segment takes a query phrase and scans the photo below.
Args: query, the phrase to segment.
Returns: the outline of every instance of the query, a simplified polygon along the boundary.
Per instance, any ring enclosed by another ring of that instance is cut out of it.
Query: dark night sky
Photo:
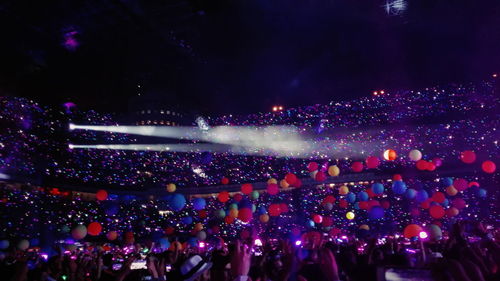
[[[408,8],[400,15],[388,15],[383,8],[385,1],[321,0],[178,0],[161,1],[104,0],[100,1],[12,1],[0,3],[0,93],[30,97],[47,104],[58,104],[70,100],[84,108],[92,108],[104,111],[127,111],[127,99],[137,93],[136,84],[144,85],[142,91],[162,96],[170,102],[179,104],[187,109],[209,114],[263,111],[278,103],[290,106],[323,103],[368,95],[374,89],[409,88],[483,79],[499,69],[500,61],[500,1],[430,0],[407,0]],[[80,43],[75,50],[64,49],[64,35],[76,31],[75,39]],[[180,46],[180,39],[185,39],[190,48]]]

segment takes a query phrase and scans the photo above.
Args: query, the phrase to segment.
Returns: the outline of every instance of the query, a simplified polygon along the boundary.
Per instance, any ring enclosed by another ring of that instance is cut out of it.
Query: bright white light
[[[262,246],[263,245],[261,240],[258,238],[254,240],[254,245],[257,246]]]
[[[74,147],[74,145],[73,144],[69,144],[68,147],[69,149],[73,149]]]
[[[71,123],[69,125],[69,130],[74,130],[75,128],[75,124]]]
[[[10,179],[10,176],[6,174],[2,173],[0,173],[0,179]]]
[[[390,0],[392,1],[387,1],[385,5],[384,4],[384,9],[385,9],[387,14],[398,15],[399,15],[406,10],[407,6],[407,4],[405,0]]]
[[[295,243],[296,246],[300,246],[302,244],[301,240],[297,240]]]
[[[419,233],[419,237],[422,239],[426,239],[428,236],[429,235],[425,232],[423,231]]]
[[[209,124],[208,123],[203,117],[199,116],[195,121],[198,126],[199,129],[205,131],[209,130],[210,128]]]

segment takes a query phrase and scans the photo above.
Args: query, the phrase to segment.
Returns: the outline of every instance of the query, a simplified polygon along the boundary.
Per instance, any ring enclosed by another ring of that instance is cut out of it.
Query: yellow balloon
[[[346,218],[350,220],[354,219],[355,215],[353,212],[347,212],[346,214]]]
[[[202,230],[203,228],[203,227],[202,223],[196,223],[194,227],[194,230],[198,232]]]
[[[457,194],[458,192],[458,191],[455,187],[451,185],[452,186],[448,186],[446,189],[446,193],[451,196],[453,196]]]
[[[277,184],[277,180],[274,178],[270,178],[269,180],[268,178],[267,184]]]
[[[266,223],[269,221],[269,215],[265,214],[261,214],[259,218],[261,222]]]
[[[176,185],[172,183],[171,183],[167,185],[167,191],[172,193],[173,192],[177,191],[176,190]]]
[[[364,224],[362,225],[360,225],[359,229],[371,230],[370,229],[370,227],[368,225]]]
[[[237,218],[238,214],[238,210],[233,208],[234,209],[230,209],[229,216],[235,218]]]
[[[335,177],[333,176],[338,176],[340,173],[340,169],[335,165],[333,165],[328,168],[328,173],[329,175]]]
[[[342,195],[347,195],[345,194],[349,193],[349,188],[346,186],[344,185],[340,187],[339,190],[339,194]]]
[[[287,180],[282,179],[280,182],[280,187],[284,188],[288,188],[290,185],[285,181]]]

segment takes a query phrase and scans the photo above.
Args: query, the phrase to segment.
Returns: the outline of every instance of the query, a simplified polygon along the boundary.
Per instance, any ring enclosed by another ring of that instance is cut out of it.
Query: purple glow
[[[419,237],[422,239],[426,239],[428,236],[429,235],[425,232],[423,231],[419,233]]]
[[[63,44],[66,49],[70,51],[75,51],[79,45],[79,43],[75,37],[78,33],[77,31],[71,31],[64,34],[64,40]]]
[[[45,253],[41,253],[40,255],[46,262],[48,259],[48,254]]]
[[[348,237],[344,235],[340,237],[342,238],[340,239],[347,240]]]
[[[199,242],[199,248],[205,248],[206,245],[205,242]]]
[[[300,246],[302,244],[301,240],[297,240],[295,243],[296,246]]]

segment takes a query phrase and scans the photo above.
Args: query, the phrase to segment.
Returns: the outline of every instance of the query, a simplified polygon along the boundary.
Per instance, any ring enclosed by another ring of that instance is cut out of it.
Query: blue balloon
[[[368,214],[369,218],[375,220],[375,219],[379,219],[383,217],[385,212],[383,208],[379,206],[375,206],[370,209]]]
[[[449,205],[449,201],[446,197],[445,199],[441,205],[444,207],[450,206]]]
[[[201,210],[205,208],[206,207],[206,203],[205,199],[201,198],[197,198],[193,199],[193,208],[196,210]]]
[[[406,191],[407,187],[405,183],[402,181],[394,181],[392,187],[394,193],[398,194],[402,194]]]
[[[267,213],[267,209],[263,206],[260,206],[259,209],[259,213],[258,211],[259,215],[265,214]]]
[[[240,209],[245,208],[252,208],[252,202],[249,200],[245,198],[246,199],[242,199],[238,204],[238,208]]]
[[[349,192],[346,197],[346,201],[350,203],[354,203],[356,199],[356,197],[354,193],[350,192]]]
[[[190,216],[185,216],[187,217],[183,217],[182,220],[183,223],[188,225],[191,224],[192,224],[193,220],[194,219]]]
[[[182,194],[176,193],[171,198],[169,202],[170,207],[175,211],[179,211],[184,208],[185,204],[186,204],[186,200],[184,196]]]
[[[355,202],[353,206],[355,208],[353,209],[359,210],[360,209],[359,204],[359,202]]]
[[[357,196],[358,200],[361,201],[367,201],[369,197],[367,192],[363,191],[362,191],[358,193]]]
[[[40,242],[41,241],[37,238],[32,238],[30,241],[30,246],[39,246]]]
[[[478,197],[485,198],[487,194],[487,191],[484,189],[480,188],[477,193]]]
[[[414,189],[410,188],[406,190],[405,196],[406,198],[411,200],[415,198],[417,191]]]
[[[453,179],[449,177],[445,177],[447,178],[441,178],[440,183],[441,183],[443,187],[447,187],[452,185],[453,183]]]
[[[168,239],[169,238],[164,238],[166,237],[159,239],[159,241],[161,248],[165,250],[169,248],[170,247],[170,243]]]
[[[379,183],[375,183],[372,185],[372,189],[373,193],[378,194],[382,194],[384,192],[384,188],[383,184]]]
[[[190,246],[194,247],[198,246],[198,240],[196,238],[192,237],[188,239],[187,242]]]
[[[417,191],[416,197],[416,201],[420,203],[426,201],[429,197],[429,196],[427,192],[428,191],[422,190],[418,190],[420,191]]]
[[[313,226],[314,228],[315,224],[313,220],[308,220],[307,222],[307,226],[312,228]]]
[[[103,205],[104,211],[108,216],[112,216],[117,214],[119,210],[119,208],[118,204],[112,201],[105,201],[105,203]]]

